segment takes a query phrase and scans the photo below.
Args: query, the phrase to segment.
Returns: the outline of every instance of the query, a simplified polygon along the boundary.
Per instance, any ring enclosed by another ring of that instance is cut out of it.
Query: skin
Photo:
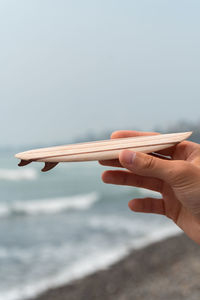
[[[132,199],[128,204],[130,209],[136,212],[162,214],[173,220],[191,239],[200,245],[200,145],[189,141],[184,141],[171,148],[158,152],[159,158],[155,156],[128,150],[121,151],[118,160],[100,161],[102,165],[122,168],[126,169],[109,170],[102,173],[102,181],[109,184],[134,186],[155,191],[161,193],[161,198],[146,198]],[[153,135],[158,133],[147,132],[127,131],[117,131],[112,134],[111,138],[120,138],[140,136]]]

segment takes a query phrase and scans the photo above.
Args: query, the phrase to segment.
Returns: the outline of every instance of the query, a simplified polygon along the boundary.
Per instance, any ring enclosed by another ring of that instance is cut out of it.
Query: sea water
[[[0,159],[0,300],[12,300],[27,299],[50,288],[58,286],[85,275],[108,266],[126,255],[130,250],[140,248],[154,241],[162,239],[169,235],[177,234],[179,231],[174,224],[165,217],[148,214],[139,214],[131,212],[127,207],[128,200],[135,197],[160,196],[156,193],[132,187],[105,185],[101,180],[101,173],[106,168],[101,166],[96,162],[59,164],[56,168],[46,173],[40,173],[41,163],[34,163],[22,168],[17,167],[17,160],[13,158],[13,153],[3,152]]]

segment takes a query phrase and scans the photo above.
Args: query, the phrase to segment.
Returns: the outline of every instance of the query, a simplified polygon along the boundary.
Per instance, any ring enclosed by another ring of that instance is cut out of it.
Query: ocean
[[[180,230],[169,220],[162,216],[147,214],[138,214],[130,211],[127,204],[129,200],[135,197],[143,197],[149,195],[160,196],[155,193],[145,190],[132,187],[105,185],[101,180],[101,172],[106,168],[101,166],[96,162],[72,163],[59,164],[56,168],[46,173],[39,172],[43,163],[34,163],[22,168],[17,167],[18,160],[13,157],[14,153],[2,152],[0,158],[0,300],[17,300],[28,299],[50,288],[61,285],[95,271],[107,267],[127,254],[133,249],[141,248],[153,242],[175,234],[179,234]]]

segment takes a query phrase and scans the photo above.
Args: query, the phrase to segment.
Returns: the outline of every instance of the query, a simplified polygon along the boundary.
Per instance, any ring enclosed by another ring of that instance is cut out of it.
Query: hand
[[[151,190],[158,192],[163,196],[159,199],[155,198],[150,198],[134,199],[129,202],[129,208],[134,211],[139,212],[161,214],[166,216],[174,221],[191,239],[200,244],[200,145],[189,141],[184,141],[168,149],[157,152],[169,159],[159,158],[147,154],[125,150],[121,151],[118,160],[100,161],[102,165],[126,168],[128,170],[113,170],[105,171],[102,175],[102,180],[106,183],[120,185],[134,186]],[[153,135],[158,133],[130,131],[117,131],[112,134],[111,138],[121,138],[138,136]]]

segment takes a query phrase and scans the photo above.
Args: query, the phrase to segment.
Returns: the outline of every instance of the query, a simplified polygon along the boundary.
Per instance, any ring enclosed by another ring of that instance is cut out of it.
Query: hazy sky
[[[20,0],[16,1],[0,0],[0,126],[1,130],[0,145],[23,144],[45,141],[50,144],[60,140],[64,141],[74,136],[84,135],[89,131],[100,131],[104,129],[137,128],[148,129],[159,125],[163,127],[181,119],[194,120],[200,119],[200,1],[168,0],[70,0]]]

